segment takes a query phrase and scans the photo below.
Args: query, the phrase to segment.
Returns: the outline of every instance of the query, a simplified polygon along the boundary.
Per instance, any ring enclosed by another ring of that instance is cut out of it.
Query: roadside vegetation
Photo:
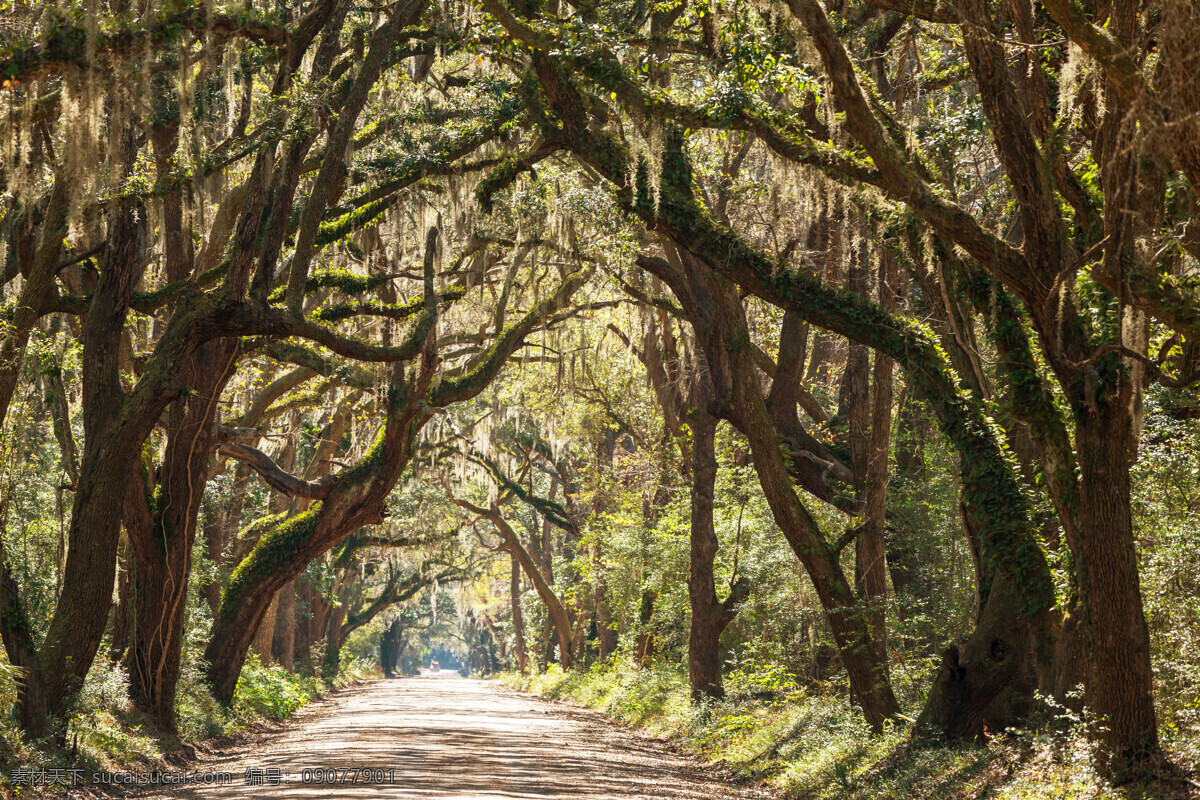
[[[799,687],[791,676],[770,665],[747,666],[727,673],[725,698],[691,702],[686,672],[665,663],[640,668],[625,656],[581,672],[552,669],[537,675],[503,673],[497,678],[512,688],[588,707],[651,735],[672,740],[710,765],[746,779],[762,781],[789,797],[807,800],[925,800],[991,798],[1011,800],[1114,800],[1131,795],[1117,790],[1095,770],[1094,745],[1088,738],[1084,721],[1062,708],[1058,717],[1048,717],[1038,730],[991,732],[983,743],[953,747],[911,740],[907,726],[898,723],[876,737],[846,699]],[[1135,796],[1155,798],[1189,797],[1187,786],[1150,783],[1134,791]]]
[[[69,746],[62,750],[24,741],[10,719],[0,729],[0,769],[6,777],[6,786],[0,790],[3,797],[61,797],[63,786],[12,785],[11,776],[18,770],[46,771],[80,769],[85,773],[172,772],[189,769],[189,759],[204,749],[268,730],[297,711],[342,686],[379,677],[378,664],[356,660],[346,664],[334,684],[285,670],[277,665],[263,666],[256,662],[246,664],[231,708],[216,703],[198,675],[185,675],[180,687],[178,735],[166,737],[128,701],[128,677],[118,664],[91,670],[72,721]]]

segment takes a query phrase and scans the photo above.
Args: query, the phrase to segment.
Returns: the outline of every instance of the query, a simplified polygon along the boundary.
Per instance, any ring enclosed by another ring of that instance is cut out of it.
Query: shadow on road
[[[745,798],[766,796],[760,791],[723,784],[706,775],[694,762],[585,715],[565,715],[544,701],[499,693],[492,683],[442,675],[374,682],[339,697],[328,712],[266,746],[260,751],[202,765],[204,770],[233,772],[233,786],[193,788],[156,796],[200,800],[231,797],[324,800],[331,798],[580,798],[626,800],[637,798]],[[393,783],[302,783],[317,777],[313,770],[339,770],[370,770]],[[246,769],[279,770],[281,785],[248,786],[244,781]]]

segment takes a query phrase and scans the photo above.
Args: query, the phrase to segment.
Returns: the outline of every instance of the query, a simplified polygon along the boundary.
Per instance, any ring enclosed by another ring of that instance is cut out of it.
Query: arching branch
[[[281,468],[262,451],[244,444],[224,443],[218,447],[218,454],[244,462],[261,476],[267,484],[278,491],[290,496],[312,499],[324,499],[329,495],[333,482],[333,476],[327,475],[312,481],[305,481],[292,475]]]

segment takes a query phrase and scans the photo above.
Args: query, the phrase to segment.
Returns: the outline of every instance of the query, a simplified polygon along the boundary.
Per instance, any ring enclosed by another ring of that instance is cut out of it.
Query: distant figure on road
[[[438,661],[434,660],[435,661],[431,661],[431,667],[430,665],[431,672],[437,673],[440,672],[440,665]]]

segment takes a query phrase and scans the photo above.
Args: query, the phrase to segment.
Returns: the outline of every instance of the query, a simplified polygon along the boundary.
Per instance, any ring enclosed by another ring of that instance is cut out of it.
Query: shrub
[[[295,675],[276,665],[263,666],[253,657],[245,662],[235,693],[234,704],[234,713],[241,718],[260,716],[278,720],[285,718],[320,694],[316,680]]]

